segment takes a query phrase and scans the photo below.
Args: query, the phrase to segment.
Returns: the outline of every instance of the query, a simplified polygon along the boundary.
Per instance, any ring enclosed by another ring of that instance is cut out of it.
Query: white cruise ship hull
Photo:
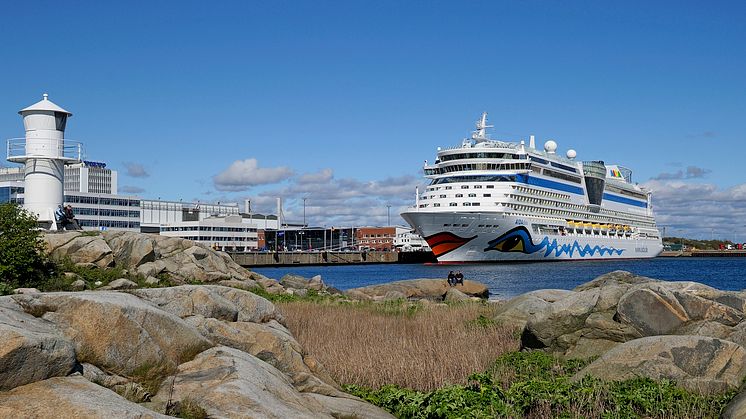
[[[495,212],[431,212],[409,211],[402,214],[403,218],[426,240],[440,263],[531,261],[590,260],[650,258],[658,256],[663,248],[661,240],[657,238],[638,237],[633,233],[611,234],[607,231],[590,231],[579,234],[569,231],[562,234],[545,234],[538,231],[534,223],[539,225],[546,221],[528,216],[518,216]]]

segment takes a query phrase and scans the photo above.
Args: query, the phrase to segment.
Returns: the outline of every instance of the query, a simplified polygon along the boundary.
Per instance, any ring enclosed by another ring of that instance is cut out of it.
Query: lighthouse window
[[[56,126],[56,130],[60,131],[64,131],[66,126],[66,124],[67,114],[63,112],[54,112]]]

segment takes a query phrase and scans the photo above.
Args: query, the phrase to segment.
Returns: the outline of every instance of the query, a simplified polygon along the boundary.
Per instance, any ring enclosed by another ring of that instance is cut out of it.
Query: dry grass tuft
[[[485,371],[499,355],[519,349],[515,331],[495,324],[491,320],[495,309],[492,305],[475,303],[446,306],[423,306],[400,302],[388,303],[324,304],[308,302],[291,302],[279,304],[286,317],[288,328],[305,349],[323,364],[337,382],[375,388],[390,384],[423,391],[430,391],[448,384],[465,384],[468,376],[474,372]]]

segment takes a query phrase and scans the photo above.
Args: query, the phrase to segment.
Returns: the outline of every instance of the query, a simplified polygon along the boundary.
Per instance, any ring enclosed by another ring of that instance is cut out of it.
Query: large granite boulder
[[[274,319],[284,324],[284,318],[278,309],[269,301],[248,291],[216,285],[185,285],[176,287],[131,290],[130,293],[142,299],[159,308],[182,318],[193,316],[199,316],[227,321],[266,322]]]
[[[655,380],[670,379],[689,390],[703,394],[719,393],[738,388],[746,376],[746,351],[741,346],[729,341],[699,336],[652,336],[629,341],[610,350],[575,375],[573,379],[577,380],[588,374],[606,381],[620,381],[640,377],[647,377]]]
[[[156,260],[155,241],[151,235],[120,231],[107,231],[102,234],[103,238],[113,250],[113,256],[117,265],[127,267],[135,267],[148,262],[152,262]]]
[[[524,326],[522,337],[522,347],[526,349],[542,349],[567,358],[582,358],[598,356],[621,343],[642,337],[667,334],[682,335],[699,335],[733,340],[739,343],[746,343],[746,332],[740,332],[737,326],[744,318],[744,313],[737,308],[743,306],[744,297],[743,293],[720,291],[705,285],[689,281],[660,281],[621,271],[616,271],[604,275],[564,293],[553,290],[536,291],[515,298],[507,302],[497,313],[496,320]]]
[[[264,288],[273,287],[273,292],[282,292],[283,288],[278,283],[263,276],[249,271],[234,262],[227,253],[216,251],[191,240],[139,233],[118,231],[92,235],[87,232],[74,231],[63,233],[51,233],[44,236],[47,250],[54,260],[69,260],[76,264],[103,267],[117,266],[146,277],[157,277],[160,273],[169,276],[172,281],[179,283],[196,281],[201,282],[214,282],[223,280],[256,281]]]
[[[73,342],[79,362],[88,362],[113,372],[130,375],[139,369],[157,366],[173,367],[192,358],[196,354],[212,346],[211,342],[202,336],[195,328],[174,315],[158,309],[131,295],[117,292],[89,292],[20,295],[12,297],[26,312],[54,324],[65,338]]]
[[[343,394],[336,383],[329,376],[323,367],[314,362],[306,363],[303,349],[286,328],[274,320],[263,324],[248,322],[226,322],[213,319],[196,316],[186,319],[214,343],[237,349],[255,356],[265,362],[278,369],[289,377],[293,386],[300,391],[317,393],[335,396],[339,396]]]
[[[69,260],[74,263],[79,264],[91,264],[103,268],[113,266],[114,260],[112,250],[105,241],[98,236],[83,235],[81,232],[70,232],[58,234],[48,234],[44,235],[46,248],[51,258],[56,261]]]
[[[25,313],[18,304],[9,297],[0,297],[0,391],[8,390],[20,386],[56,376],[64,376],[70,373],[75,366],[75,351],[72,343],[60,335],[53,324]]]
[[[451,288],[445,279],[415,279],[411,280],[398,281],[382,284],[350,289],[345,292],[345,295],[352,299],[377,301],[380,300],[402,298],[417,300],[425,298],[431,300],[443,301],[447,292]],[[489,290],[485,285],[475,281],[465,280],[464,283],[452,287],[467,295],[486,299],[489,295]]]
[[[288,378],[278,370],[250,354],[229,347],[215,347],[200,354],[193,360],[179,366],[175,375],[166,379],[153,401],[164,403],[166,400],[179,401],[189,399],[204,409],[210,417],[315,418],[332,417],[340,417],[344,411],[335,412],[330,410],[334,407],[334,403],[312,403],[313,398],[307,398],[293,387]],[[382,410],[367,405],[368,417],[390,418],[391,416]]]
[[[73,418],[87,418],[164,419],[169,417],[129,401],[112,391],[95,384],[80,376],[58,377],[36,382],[15,388],[7,392],[0,392],[0,418],[31,418],[42,419]]]

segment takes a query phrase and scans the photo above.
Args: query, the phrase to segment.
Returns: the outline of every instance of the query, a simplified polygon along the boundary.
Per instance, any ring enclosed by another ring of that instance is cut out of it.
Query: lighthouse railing
[[[25,138],[13,138],[7,140],[7,160],[14,162],[23,162],[29,159],[38,158],[63,160],[67,162],[75,162],[82,161],[83,155],[83,144],[77,141],[66,139],[40,138],[34,138],[29,141]]]

